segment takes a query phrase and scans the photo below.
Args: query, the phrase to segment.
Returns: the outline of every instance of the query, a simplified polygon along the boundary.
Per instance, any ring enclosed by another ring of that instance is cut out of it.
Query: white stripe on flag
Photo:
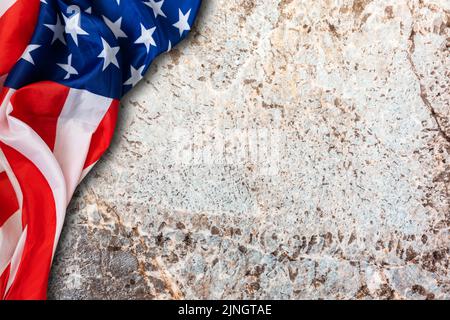
[[[21,215],[19,211],[16,211],[0,228],[0,275],[3,273],[11,261],[22,233],[22,219]]]
[[[92,135],[96,129],[112,103],[112,99],[97,95],[84,90],[71,89],[58,119],[55,144],[53,152],[61,168],[65,178],[67,194],[66,198],[69,202],[82,176],[84,164],[89,150]]]
[[[1,0],[0,5],[0,17],[4,15],[3,14],[17,1],[15,0]]]

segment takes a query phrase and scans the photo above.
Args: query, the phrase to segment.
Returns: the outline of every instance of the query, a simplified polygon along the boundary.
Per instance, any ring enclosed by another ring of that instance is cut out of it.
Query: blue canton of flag
[[[83,89],[110,98],[119,99],[140,80],[156,56],[171,49],[187,35],[197,14],[201,0],[71,0],[41,0],[41,8],[36,29],[28,47],[9,75],[5,85],[11,88],[19,88],[31,83],[46,80],[57,82],[72,88]]]

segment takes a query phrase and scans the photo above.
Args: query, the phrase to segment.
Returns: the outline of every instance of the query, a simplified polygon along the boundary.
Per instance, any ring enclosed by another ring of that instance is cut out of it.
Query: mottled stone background
[[[77,191],[68,211],[67,220],[52,272],[49,294],[51,299],[177,299],[262,298],[287,299],[310,298],[363,299],[450,299],[450,192],[450,0],[426,0],[205,0],[200,17],[189,39],[171,53],[158,59],[137,89],[123,99],[119,126],[112,147]]]

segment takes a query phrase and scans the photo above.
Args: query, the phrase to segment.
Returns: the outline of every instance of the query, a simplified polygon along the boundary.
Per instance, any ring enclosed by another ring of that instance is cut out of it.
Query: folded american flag
[[[117,118],[119,99],[138,83],[155,57],[161,53],[169,50],[188,34],[202,0],[0,0],[0,299],[45,299],[49,272],[64,220],[66,208],[79,182],[99,159],[110,143]]]

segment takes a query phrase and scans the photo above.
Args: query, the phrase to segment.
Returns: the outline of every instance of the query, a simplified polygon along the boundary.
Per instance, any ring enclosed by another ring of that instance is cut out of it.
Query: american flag
[[[197,14],[202,0],[0,0],[0,299],[45,299],[49,272],[65,217],[66,208],[78,184],[100,158],[110,143],[116,122],[120,98],[139,82],[155,57],[169,50],[187,35]]]

